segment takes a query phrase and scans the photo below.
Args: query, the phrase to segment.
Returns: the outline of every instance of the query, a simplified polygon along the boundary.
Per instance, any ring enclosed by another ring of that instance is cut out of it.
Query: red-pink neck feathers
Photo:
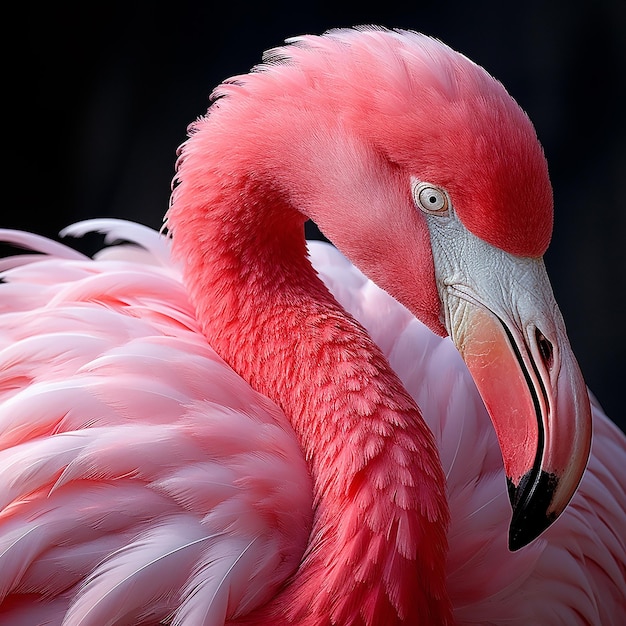
[[[444,481],[434,443],[414,404],[363,329],[344,313],[319,281],[306,258],[302,224],[308,216],[352,261],[435,331],[444,334],[427,229],[411,198],[411,176],[445,187],[460,218],[474,234],[516,255],[541,256],[550,240],[552,203],[545,161],[530,121],[498,83],[475,64],[435,40],[414,33],[372,29],[334,31],[322,37],[301,37],[267,54],[264,63],[248,75],[235,77],[217,88],[209,113],[190,127],[190,139],[183,145],[167,224],[202,326],[213,347],[251,384],[277,402],[291,419],[311,466],[317,504],[310,548],[301,570],[264,617],[315,624],[336,619],[340,623],[444,623],[451,617],[444,576],[447,512]]]

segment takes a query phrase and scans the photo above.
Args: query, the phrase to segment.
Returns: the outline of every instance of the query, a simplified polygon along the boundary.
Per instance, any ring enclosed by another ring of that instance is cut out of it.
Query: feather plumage
[[[36,273],[40,308],[17,324],[3,326],[2,390],[7,398],[0,411],[3,510],[0,516],[0,589],[5,600],[0,614],[13,625],[39,621],[42,607],[29,593],[54,598],[48,623],[84,624],[132,623],[218,624],[235,619],[261,603],[292,573],[303,553],[310,516],[310,478],[283,412],[237,377],[195,332],[193,315],[175,271],[135,260],[130,261],[89,261],[66,254],[26,266]],[[611,495],[626,489],[619,462],[624,436],[605,418],[596,402],[594,453],[578,493],[560,520],[542,538],[521,552],[509,553],[505,538],[510,513],[501,461],[491,424],[470,376],[450,340],[436,337],[328,244],[309,243],[314,266],[339,301],[368,329],[421,407],[437,441],[446,477],[452,519],[447,577],[458,623],[535,623],[608,624],[624,604],[626,544],[617,530],[626,516],[624,501]],[[128,316],[129,293],[136,304],[158,292],[158,280],[174,296],[172,307],[161,301],[159,316]],[[49,303],[39,287],[56,275],[60,263],[71,265],[74,282]],[[137,245],[159,250],[159,264],[168,242],[153,231],[143,230]],[[114,264],[117,281],[101,282],[108,297],[99,297],[90,282],[100,273],[108,272]],[[124,233],[124,223],[111,221],[111,231],[131,241],[136,225]],[[5,274],[5,286],[19,285],[24,275],[19,268]],[[41,315],[58,321],[50,333]],[[98,303],[93,313],[83,305],[86,301]],[[153,288],[127,290],[142,283]],[[573,587],[577,588],[576,603],[570,601]],[[49,373],[54,381],[37,380]]]
[[[271,52],[252,73],[222,83],[207,114],[191,125],[177,162],[177,173],[166,223],[170,239],[136,224],[101,219],[68,227],[66,235],[102,232],[106,244],[93,260],[45,237],[2,231],[0,238],[31,251],[0,263],[0,619],[13,624],[297,624],[301,626],[397,626],[416,623],[605,624],[625,614],[624,479],[620,474],[626,442],[594,403],[592,408],[540,257],[548,246],[552,225],[552,193],[545,159],[530,120],[495,78],[442,43],[417,33],[366,27],[297,38]],[[328,246],[311,243],[309,264],[302,230],[308,217],[388,295]],[[471,369],[485,405],[452,343],[433,334],[450,335]],[[593,410],[595,439],[587,473],[570,505],[590,453]]]

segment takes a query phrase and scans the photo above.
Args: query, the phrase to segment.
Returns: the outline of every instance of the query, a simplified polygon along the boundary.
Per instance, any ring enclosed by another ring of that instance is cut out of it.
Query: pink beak
[[[514,551],[530,543],[558,518],[574,494],[585,470],[591,447],[591,410],[585,383],[566,336],[562,319],[552,320],[549,342],[542,330],[529,323],[523,332],[516,323],[502,319],[486,308],[468,305],[463,325],[457,332],[455,342],[471,373],[492,420],[501,448],[513,512],[509,533],[509,548]]]
[[[492,420],[501,450],[513,512],[509,532],[509,549],[517,550],[535,539],[559,517],[573,496],[584,473],[590,452],[592,431],[590,403],[585,383],[568,341],[563,320],[555,300],[542,258],[516,256],[481,239],[466,228],[452,207],[444,202],[444,210],[428,210],[422,208],[429,232],[436,280],[442,306],[442,321],[469,369]],[[414,190],[426,184],[413,177]]]

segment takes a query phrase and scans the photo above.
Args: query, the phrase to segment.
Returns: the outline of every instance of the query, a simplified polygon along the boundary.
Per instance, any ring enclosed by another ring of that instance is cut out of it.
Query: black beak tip
[[[509,539],[508,544],[510,552],[514,552],[528,545],[537,538],[551,525],[554,520],[544,516],[535,516],[531,519],[525,516],[521,519],[516,520],[512,520],[509,529]]]
[[[509,496],[513,510],[513,514],[509,530],[509,549],[513,552],[523,548],[542,534],[555,520],[558,515],[547,512],[555,491],[558,480],[556,476],[542,471],[538,475],[532,471],[523,476],[517,487],[508,477],[507,481]]]

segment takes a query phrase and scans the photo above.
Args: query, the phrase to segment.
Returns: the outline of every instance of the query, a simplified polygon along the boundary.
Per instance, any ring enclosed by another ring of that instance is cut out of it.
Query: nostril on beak
[[[535,329],[535,335],[536,341],[540,355],[547,370],[550,371],[553,364],[553,347],[551,343],[543,334],[539,329]]]

